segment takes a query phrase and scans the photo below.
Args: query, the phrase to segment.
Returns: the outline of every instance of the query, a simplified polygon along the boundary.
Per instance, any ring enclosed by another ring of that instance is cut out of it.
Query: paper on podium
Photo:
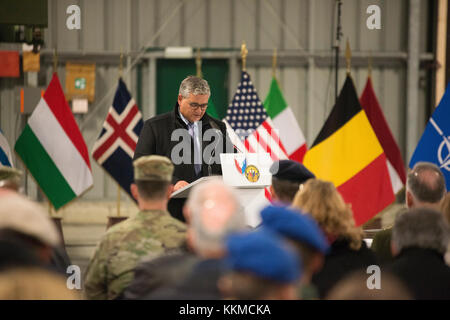
[[[195,180],[195,181],[180,189],[176,191],[171,194],[171,198],[188,198],[189,195],[192,188],[193,187],[198,184],[204,181],[207,181],[219,177],[221,178],[221,176],[208,176]]]

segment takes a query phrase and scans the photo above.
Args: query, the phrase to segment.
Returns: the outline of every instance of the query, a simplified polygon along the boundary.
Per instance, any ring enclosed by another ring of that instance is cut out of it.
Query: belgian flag
[[[386,156],[368,119],[365,112],[361,107],[352,79],[348,74],[337,101],[324,125],[309,151],[305,154],[304,165],[314,173],[317,178],[330,181],[336,186],[346,202],[351,204],[356,225],[362,225],[395,200],[386,163]]]

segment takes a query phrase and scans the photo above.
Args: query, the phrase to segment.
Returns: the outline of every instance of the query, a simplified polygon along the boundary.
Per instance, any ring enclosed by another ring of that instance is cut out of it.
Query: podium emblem
[[[245,172],[244,174],[248,181],[252,182],[256,182],[258,181],[260,176],[260,172],[257,167],[253,165],[250,165],[246,167]]]

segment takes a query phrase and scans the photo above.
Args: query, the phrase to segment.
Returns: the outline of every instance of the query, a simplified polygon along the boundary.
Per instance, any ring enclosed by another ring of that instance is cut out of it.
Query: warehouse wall
[[[96,100],[90,107],[90,114],[76,116],[90,150],[92,148],[113,97],[105,94],[114,92],[118,74],[118,59],[111,60],[111,53],[118,54],[122,47],[125,53],[133,53],[127,60],[129,64],[141,47],[191,46],[195,47],[238,50],[245,39],[249,50],[248,69],[262,101],[267,94],[272,74],[270,54],[275,46],[279,51],[294,57],[298,55],[300,62],[280,56],[277,75],[285,96],[306,136],[308,144],[312,143],[332,107],[334,99],[334,72],[330,67],[333,61],[331,49],[334,37],[334,0],[88,0],[49,0],[49,27],[45,32],[45,44],[38,84],[46,87],[52,74],[51,50],[56,46],[61,57],[58,72],[64,88],[65,76],[63,57],[67,53],[97,57],[91,62],[96,62]],[[372,75],[374,86],[388,122],[404,156],[406,151],[406,116],[408,13],[408,0],[343,0],[342,17],[344,39],[340,46],[344,55],[345,39],[349,39],[355,57],[361,57],[351,70],[359,95],[363,90],[367,75],[366,58],[369,54],[374,56],[374,65]],[[0,79],[0,126],[12,145],[20,133],[24,120],[18,113],[18,107],[14,90],[27,79]],[[145,119],[154,114],[155,105],[154,61],[158,55],[145,57],[142,64],[141,103]],[[112,199],[116,197],[116,186],[97,164],[93,164],[95,186],[82,197],[87,200]],[[428,46],[429,13],[432,1],[422,0],[420,14],[420,52],[426,54]],[[426,121],[428,72],[423,68],[420,73],[424,81],[417,83],[420,91],[419,104],[421,113],[417,115],[418,130],[422,132]],[[366,26],[366,7],[375,3],[381,7],[382,30],[368,30]],[[66,25],[66,8],[73,3],[81,7],[81,30],[67,30]],[[239,80],[240,65],[238,52],[234,51],[234,58],[230,58],[230,100]],[[135,99],[138,91],[135,67],[125,78]],[[345,76],[344,62],[338,78],[342,86]],[[375,57],[385,55],[385,59]],[[9,47],[3,44],[0,48]]]

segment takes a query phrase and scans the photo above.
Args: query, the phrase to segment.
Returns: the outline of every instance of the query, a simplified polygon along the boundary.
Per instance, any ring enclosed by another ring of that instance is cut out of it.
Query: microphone
[[[233,146],[238,152],[243,153],[237,146],[233,144]]]
[[[208,162],[208,166],[207,168],[208,172],[208,176],[212,176],[212,170],[211,163],[214,156],[215,158],[215,150],[219,144],[220,142],[220,141],[219,137],[222,136],[223,138],[222,132],[218,129],[213,127],[213,129],[217,136],[217,141],[214,148],[213,149],[211,153],[211,156]]]

